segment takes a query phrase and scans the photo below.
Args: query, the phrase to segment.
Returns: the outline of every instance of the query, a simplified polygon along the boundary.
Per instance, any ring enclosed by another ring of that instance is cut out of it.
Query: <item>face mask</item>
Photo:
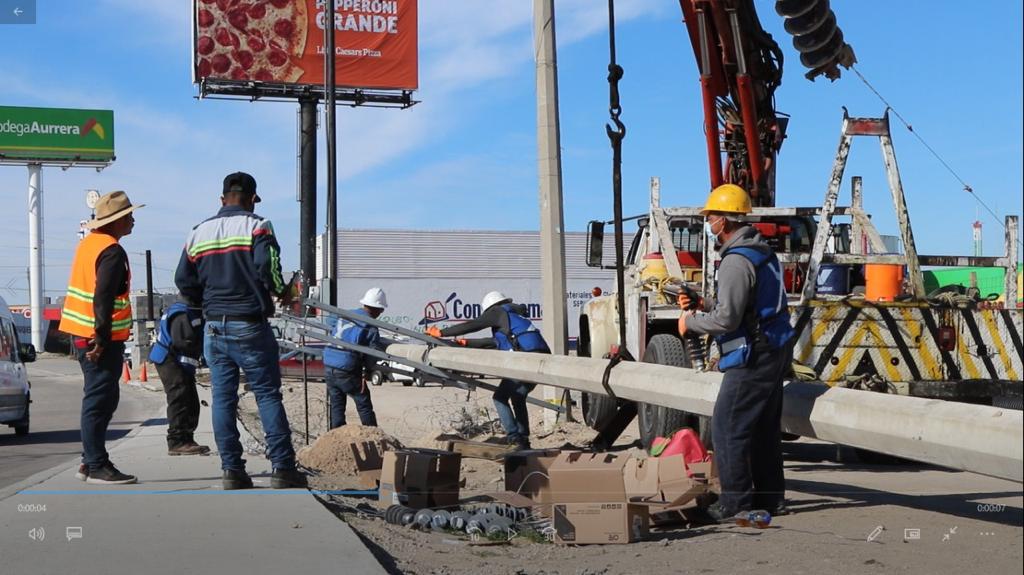
[[[709,221],[705,220],[703,225],[705,234],[709,241],[710,241],[714,244],[718,244],[718,234],[714,233],[711,223]]]

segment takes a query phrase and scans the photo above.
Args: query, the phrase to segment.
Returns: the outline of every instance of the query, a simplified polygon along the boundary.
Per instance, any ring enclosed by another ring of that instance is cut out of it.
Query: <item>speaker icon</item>
[[[45,531],[43,527],[33,528],[34,529],[29,530],[28,534],[30,538],[34,541],[42,542],[45,538]]]

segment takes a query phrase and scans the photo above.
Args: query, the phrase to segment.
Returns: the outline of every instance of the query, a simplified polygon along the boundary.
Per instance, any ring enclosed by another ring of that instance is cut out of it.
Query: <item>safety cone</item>
[[[148,382],[147,369],[147,363],[143,362],[141,365],[141,371],[139,377],[139,381],[143,383]]]
[[[130,383],[131,379],[131,375],[129,369],[128,363],[123,361],[122,384],[126,384]]]

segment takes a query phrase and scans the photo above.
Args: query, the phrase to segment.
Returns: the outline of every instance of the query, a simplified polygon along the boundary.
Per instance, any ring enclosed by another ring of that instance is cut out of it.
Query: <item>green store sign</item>
[[[0,106],[0,160],[34,162],[65,161],[109,162],[114,160],[114,133],[113,110],[92,110],[13,107]]]

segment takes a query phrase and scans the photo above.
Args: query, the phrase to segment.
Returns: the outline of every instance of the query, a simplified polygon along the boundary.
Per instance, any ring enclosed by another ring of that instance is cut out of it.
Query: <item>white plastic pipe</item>
[[[1014,410],[830,387],[816,382],[789,381],[785,388],[782,428],[787,432],[942,466],[1017,481],[1024,479],[1024,413]],[[425,347],[416,345],[391,345],[387,351],[391,355],[422,361],[438,368],[527,381],[593,393],[606,394],[601,382],[609,360],[576,357],[445,347],[434,348],[428,354]],[[722,374],[646,363],[623,362],[611,370],[608,382],[613,393],[620,398],[678,409],[703,415],[712,415]]]

